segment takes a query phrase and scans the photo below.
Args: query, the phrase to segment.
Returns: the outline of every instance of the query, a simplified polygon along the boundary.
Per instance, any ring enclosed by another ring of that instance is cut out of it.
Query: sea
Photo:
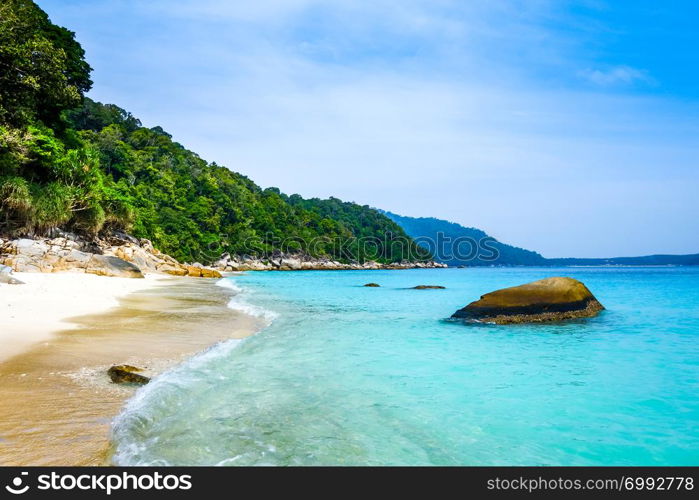
[[[232,296],[229,307],[262,318],[267,326],[249,338],[220,343],[167,372],[137,392],[114,422],[112,433],[114,465],[556,465],[699,465],[699,269],[694,267],[583,267],[579,268],[487,268],[344,271],[250,272],[224,278],[217,285],[229,288]],[[468,324],[448,320],[455,311],[488,292],[552,276],[567,276],[582,280],[607,309],[594,318],[555,323],[523,325]],[[416,285],[442,285],[446,289],[414,290]],[[373,281],[381,287],[363,287]]]

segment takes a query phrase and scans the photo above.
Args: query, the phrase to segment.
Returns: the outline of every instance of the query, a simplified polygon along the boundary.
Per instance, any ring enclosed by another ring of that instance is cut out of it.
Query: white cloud
[[[627,85],[638,83],[653,83],[653,80],[646,71],[623,65],[602,70],[598,69],[588,69],[580,73],[584,78],[596,85],[602,86]]]

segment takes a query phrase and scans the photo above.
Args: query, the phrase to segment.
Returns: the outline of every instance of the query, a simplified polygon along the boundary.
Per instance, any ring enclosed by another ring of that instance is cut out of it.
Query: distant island
[[[434,260],[453,267],[464,266],[596,266],[680,266],[699,265],[699,254],[679,255],[655,255],[632,257],[594,258],[546,258],[537,252],[520,248],[500,242],[480,229],[463,226],[457,223],[431,217],[408,217],[385,211],[381,212],[396,223],[411,237],[434,253]],[[461,249],[462,255],[456,255],[452,243],[456,240],[462,241],[466,249]],[[469,242],[478,244],[472,255],[468,254],[470,246]],[[443,242],[440,248],[434,248],[439,241]]]

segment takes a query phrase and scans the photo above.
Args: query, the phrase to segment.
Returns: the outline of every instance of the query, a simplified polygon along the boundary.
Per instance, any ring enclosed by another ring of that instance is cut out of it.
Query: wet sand
[[[157,374],[192,355],[222,340],[247,337],[262,327],[261,321],[227,308],[232,291],[215,285],[216,280],[184,278],[171,278],[167,285],[135,292],[119,300],[121,306],[107,313],[70,318],[78,327],[61,332],[0,364],[0,465],[107,465],[109,461],[109,432],[112,419],[136,389],[111,383],[105,371],[114,364],[129,364],[145,368],[153,374]]]

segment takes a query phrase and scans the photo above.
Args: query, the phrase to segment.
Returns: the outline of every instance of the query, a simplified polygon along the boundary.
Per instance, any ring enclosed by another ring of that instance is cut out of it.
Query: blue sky
[[[530,0],[430,0],[374,1],[265,0],[242,2],[215,0],[101,0],[38,0],[54,21],[75,31],[94,69],[92,98],[126,107],[148,126],[161,125],[181,143],[208,159],[250,176],[258,184],[308,196],[334,196],[412,216],[434,216],[481,228],[503,241],[539,251],[548,257],[579,256],[591,257],[699,252],[699,3],[691,1],[602,0],[566,1]]]

